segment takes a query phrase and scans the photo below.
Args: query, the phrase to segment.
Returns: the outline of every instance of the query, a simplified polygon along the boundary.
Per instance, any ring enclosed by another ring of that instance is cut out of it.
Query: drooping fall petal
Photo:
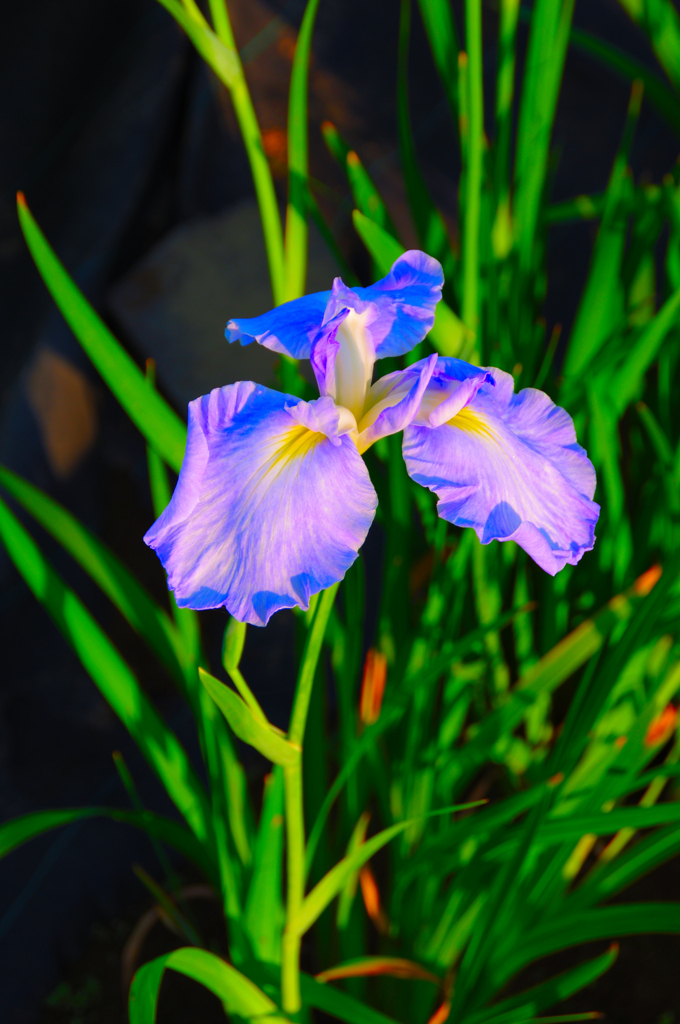
[[[341,423],[341,413],[328,397],[309,404],[247,381],[215,390],[190,404],[187,450],[175,493],[168,507],[144,538],[157,553],[168,573],[168,584],[180,606],[202,609],[224,606],[238,619],[263,626],[276,609],[308,606],[309,597],[341,579],[356,557],[372,521],[378,501],[364,463]]]

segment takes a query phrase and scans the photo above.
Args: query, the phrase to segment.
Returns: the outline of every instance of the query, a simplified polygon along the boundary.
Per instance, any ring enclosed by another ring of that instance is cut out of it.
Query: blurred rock
[[[273,303],[258,207],[254,200],[246,200],[213,217],[203,217],[181,225],[158,244],[108,292],[107,305],[141,356],[156,359],[159,382],[182,411],[188,402],[218,386],[245,379],[275,387],[274,371],[278,356],[259,345],[228,344],[223,333],[229,317],[253,317],[269,310]],[[339,271],[320,236],[311,230],[307,291],[327,290]]]

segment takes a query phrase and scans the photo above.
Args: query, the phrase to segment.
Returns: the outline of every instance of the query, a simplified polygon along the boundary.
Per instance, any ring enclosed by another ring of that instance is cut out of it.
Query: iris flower
[[[162,561],[178,605],[198,609],[224,606],[239,620],[264,626],[275,611],[297,605],[307,609],[310,597],[343,578],[362,546],[375,514],[377,498],[362,455],[377,439],[404,430],[403,452],[410,477],[438,494],[438,514],[456,525],[473,527],[483,544],[495,539],[517,541],[543,569],[554,575],[566,563],[575,564],[592,545],[599,508],[592,500],[596,476],[584,450],[577,444],[572,419],[542,392],[529,388],[515,395],[510,374],[432,355],[372,382],[376,359],[409,353],[431,329],[444,278],[440,264],[420,251],[405,252],[385,278],[370,287],[350,289],[337,277],[330,291],[304,296],[253,319],[230,320],[225,334],[230,342],[257,343],[292,357],[311,360],[321,397],[309,402],[247,381],[218,388],[189,404],[187,449],[172,501],[144,537]]]

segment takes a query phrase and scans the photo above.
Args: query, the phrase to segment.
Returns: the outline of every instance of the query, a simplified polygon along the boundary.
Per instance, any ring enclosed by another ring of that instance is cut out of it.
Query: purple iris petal
[[[594,545],[594,530],[600,507],[591,500],[595,489],[595,472],[585,452],[577,443],[573,423],[568,414],[537,389],[525,389],[515,396],[512,376],[497,369],[487,369],[494,383],[483,381],[465,406],[439,426],[411,425],[405,430],[403,452],[410,477],[438,494],[438,514],[456,525],[473,527],[483,544],[495,539],[515,541],[547,572],[554,576],[566,563],[575,564]],[[442,394],[445,375],[439,373],[432,378]],[[432,396],[429,390],[423,404]]]
[[[225,606],[239,620],[263,626],[275,611],[297,605],[306,609],[310,596],[340,580],[355,559],[374,517],[377,499],[361,456],[338,422],[338,413],[329,398],[308,404],[250,382],[241,382],[213,391],[189,404],[188,446],[177,486],[170,504],[143,539],[160,557],[179,605],[199,609]]]
[[[354,309],[359,314],[372,305],[374,316],[368,328],[377,358],[402,354],[412,350],[425,336],[433,326],[435,306],[441,297],[443,274],[440,263],[416,249],[406,252],[396,260],[387,276],[369,287],[349,289],[340,278],[335,278],[332,291],[319,292],[285,303],[258,317],[246,319],[231,319],[224,334],[229,342],[240,341],[243,346],[255,341],[272,350],[298,358],[309,358],[313,341],[323,324],[334,318],[343,309]]]
[[[243,346],[255,341],[271,350],[297,358],[309,358],[312,342],[322,323],[326,307],[331,295],[330,290],[307,295],[283,304],[266,313],[254,318],[230,319],[224,334],[229,342],[240,341]]]
[[[411,351],[429,332],[434,322],[435,308],[440,299],[444,279],[441,265],[433,258],[418,250],[409,250],[396,260],[387,276],[369,287],[348,288],[340,278],[336,278],[326,312],[326,321],[337,315],[342,308],[349,307],[362,314],[370,304],[374,307],[375,315],[367,324],[367,330],[372,339],[376,358],[399,355]]]
[[[376,403],[364,417],[359,425],[359,450],[364,451],[377,440],[403,430],[412,422],[418,411],[438,360],[438,356],[434,354],[417,362],[406,369],[389,374],[379,380],[370,390],[369,397],[377,399]]]
[[[349,314],[349,308],[343,308],[334,317],[323,324],[317,333],[311,347],[310,356],[313,369],[321,395],[334,395],[336,390],[336,384],[335,363],[340,344],[337,338],[338,330]]]

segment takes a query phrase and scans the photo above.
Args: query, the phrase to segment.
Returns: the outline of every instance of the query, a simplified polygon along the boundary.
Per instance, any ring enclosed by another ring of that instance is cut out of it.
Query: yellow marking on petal
[[[280,472],[296,459],[304,458],[318,443],[325,439],[325,435],[319,432],[312,431],[303,425],[298,425],[287,431],[287,438],[281,446],[268,461],[265,468],[265,473],[276,469]]]
[[[269,440],[266,448],[271,454],[261,462],[248,481],[248,493],[244,492],[244,500],[250,505],[253,512],[264,498],[264,494],[273,486],[278,478],[295,462],[301,462],[320,443],[326,439],[324,434],[312,430],[302,425],[296,425]],[[260,491],[260,497],[256,498],[257,491]]]
[[[468,407],[464,407],[451,419],[447,421],[448,425],[458,428],[468,433],[478,435],[485,439],[490,440],[498,444],[499,438],[490,426],[484,416],[475,412]]]

